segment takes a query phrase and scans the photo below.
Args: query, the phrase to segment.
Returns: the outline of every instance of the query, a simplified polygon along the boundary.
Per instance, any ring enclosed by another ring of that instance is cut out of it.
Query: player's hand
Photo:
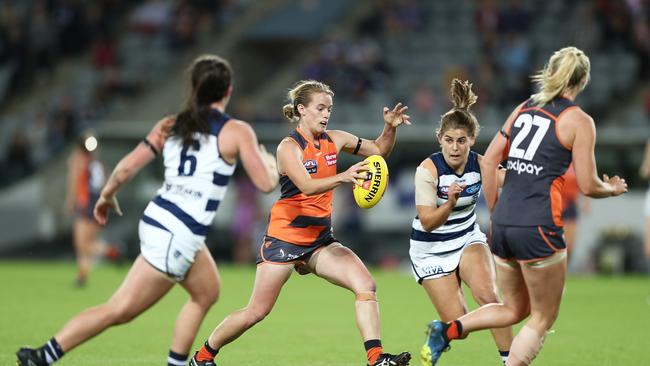
[[[394,108],[391,110],[387,107],[383,107],[383,112],[384,122],[389,125],[393,127],[397,127],[402,124],[411,125],[410,116],[405,113],[408,107],[404,105],[403,106],[401,102],[396,104]]]
[[[622,194],[628,192],[628,186],[625,179],[621,178],[617,175],[610,178],[607,174],[603,174],[603,181],[611,186],[613,190],[612,196],[617,196]]]
[[[366,161],[362,161],[355,164],[348,168],[345,172],[341,173],[343,180],[343,182],[348,183],[353,183],[360,186],[363,183],[358,180],[360,179],[362,180],[366,178],[369,168]]]
[[[123,214],[120,207],[118,202],[115,196],[106,197],[102,195],[97,202],[94,208],[93,213],[96,221],[102,225],[105,225],[107,222],[110,209],[112,209],[120,216],[124,215]]]
[[[277,162],[275,156],[267,151],[264,145],[260,144],[259,147],[262,158],[268,170],[273,172],[277,172]]]
[[[457,199],[458,199],[465,188],[465,185],[461,185],[456,182],[453,182],[448,188],[448,201],[452,206],[452,207],[456,205]]]

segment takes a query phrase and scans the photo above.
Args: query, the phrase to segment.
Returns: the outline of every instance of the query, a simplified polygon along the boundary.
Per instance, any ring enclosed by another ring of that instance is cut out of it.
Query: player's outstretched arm
[[[373,155],[380,155],[385,158],[389,155],[395,145],[396,135],[396,128],[402,124],[411,125],[410,116],[405,113],[408,107],[398,103],[392,110],[387,107],[383,108],[384,128],[380,135],[374,140],[369,140],[361,138],[347,132],[339,130],[328,131],[330,135],[339,149],[349,153],[365,157]]]
[[[138,144],[133,150],[120,160],[112,172],[103,189],[93,211],[96,220],[103,225],[107,224],[108,214],[111,209],[121,216],[122,214],[119,204],[116,198],[116,194],[122,185],[126,183],[151,161],[155,158],[157,154],[161,151],[170,129],[175,121],[173,117],[166,117],[158,122],[143,141]]]

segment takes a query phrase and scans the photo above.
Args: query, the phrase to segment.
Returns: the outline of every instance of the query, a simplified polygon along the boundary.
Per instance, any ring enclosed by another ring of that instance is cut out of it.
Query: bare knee
[[[272,308],[271,306],[262,306],[256,305],[258,306],[248,306],[242,310],[245,315],[246,321],[248,326],[250,327],[257,323],[261,321],[271,312]]]
[[[205,309],[209,309],[213,304],[217,302],[220,292],[218,286],[213,288],[209,289],[198,294],[192,294],[192,300],[200,306]]]
[[[495,289],[490,286],[483,286],[478,288],[472,288],[472,294],[477,303],[481,306],[486,304],[493,303],[500,303]]]
[[[377,289],[375,280],[372,278],[373,277],[369,275],[355,282],[355,286],[351,289],[355,294],[364,293],[375,293]]]

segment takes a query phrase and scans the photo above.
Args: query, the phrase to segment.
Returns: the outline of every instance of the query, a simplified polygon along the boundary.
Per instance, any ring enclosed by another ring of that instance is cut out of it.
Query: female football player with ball
[[[442,150],[427,157],[415,171],[415,193],[417,216],[413,221],[409,252],[415,278],[424,288],[441,318],[446,322],[455,319],[468,312],[461,285],[461,280],[469,287],[475,300],[481,305],[499,302],[494,265],[485,235],[476,222],[475,208],[481,189],[481,171],[478,163],[483,157],[471,150],[480,128],[476,118],[469,110],[477,98],[471,89],[472,84],[455,79],[451,83],[451,95],[454,107],[442,116],[435,134]],[[511,327],[492,329],[493,337],[503,361],[507,358],[512,338]],[[425,347],[421,356],[424,363],[430,362],[430,351]]]
[[[410,123],[409,116],[405,114],[407,107],[399,103],[391,110],[383,107],[384,129],[376,140],[364,140],[342,130],[326,130],[333,107],[333,93],[327,84],[307,79],[299,82],[287,93],[291,103],[284,106],[283,112],[288,121],[297,122],[297,127],[279,145],[277,151],[281,188],[281,196],[271,209],[269,225],[258,255],[256,277],[250,301],[246,307],[227,316],[216,328],[200,350],[191,360],[190,366],[215,366],[214,357],[223,346],[233,341],[270,313],[285,283],[291,275],[294,268],[301,274],[312,273],[328,281],[351,291],[355,296],[356,322],[363,339],[369,365],[407,365],[411,355],[406,352],[396,355],[384,353],[380,339],[379,309],[376,297],[374,280],[364,264],[353,251],[339,243],[332,235],[331,218],[333,189],[343,184],[358,184],[366,175],[366,162],[359,162],[337,175],[337,157],[340,151],[363,156],[378,155],[387,156],[394,146],[397,126]]]

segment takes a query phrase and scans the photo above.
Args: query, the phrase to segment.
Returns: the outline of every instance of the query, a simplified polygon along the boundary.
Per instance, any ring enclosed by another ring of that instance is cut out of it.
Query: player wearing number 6
[[[488,304],[449,323],[435,321],[430,324],[428,344],[432,355],[430,364],[434,366],[441,353],[451,340],[463,338],[473,331],[508,326],[529,318],[514,339],[506,366],[529,365],[539,352],[548,332],[559,314],[560,303],[565,281],[567,260],[561,220],[562,205],[561,190],[563,183],[562,176],[573,161],[579,188],[585,195],[596,198],[615,196],[628,192],[626,181],[617,176],[599,178],[594,157],[595,127],[593,119],[573,103],[574,99],[585,87],[589,79],[590,63],[588,57],[576,47],[566,47],[554,53],[543,70],[532,78],[540,87],[539,92],[521,104],[514,110],[488,148],[481,165],[484,192],[490,208],[494,207],[492,218],[492,251],[497,267],[498,287],[502,290],[503,304]],[[507,172],[500,197],[497,188],[497,165],[507,158]]]
[[[73,318],[49,341],[39,349],[21,348],[17,354],[19,366],[46,366],[56,361],[69,351],[111,326],[128,322],[152,306],[178,282],[191,296],[177,317],[167,364],[171,366],[180,366],[185,364],[189,350],[205,314],[218,297],[220,282],[216,266],[204,242],[208,228],[226,191],[226,186],[239,158],[253,183],[262,191],[271,192],[279,182],[275,159],[258,144],[256,134],[248,123],[231,118],[224,112],[232,93],[232,72],[228,62],[216,56],[206,55],[195,60],[189,71],[191,92],[184,110],[175,117],[164,118],[156,124],[146,138],[118,163],[103,189],[94,211],[95,218],[102,225],[107,223],[109,209],[121,215],[115,192],[160,153],[164,157],[165,181],[145,210],[139,224],[141,252],[124,281],[107,303],[85,310]]]

